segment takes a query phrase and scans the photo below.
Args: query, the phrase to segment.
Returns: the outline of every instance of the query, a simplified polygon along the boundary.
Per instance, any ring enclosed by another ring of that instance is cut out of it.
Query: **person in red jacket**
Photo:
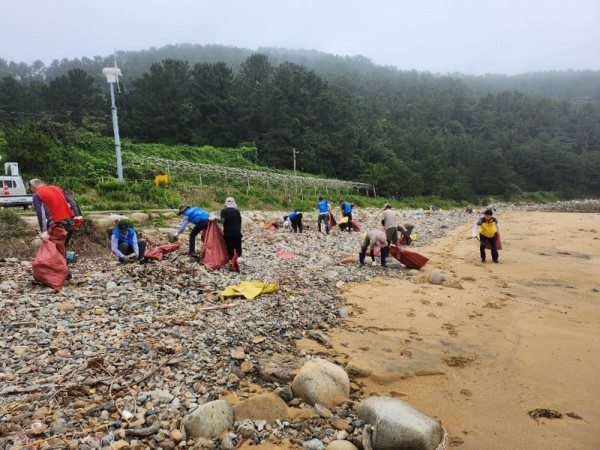
[[[49,239],[48,229],[53,225],[63,228],[67,233],[64,244],[68,243],[74,230],[74,219],[82,219],[80,209],[77,201],[60,187],[49,185],[38,179],[32,179],[29,183],[32,191],[34,195],[32,200],[38,220],[42,239]]]

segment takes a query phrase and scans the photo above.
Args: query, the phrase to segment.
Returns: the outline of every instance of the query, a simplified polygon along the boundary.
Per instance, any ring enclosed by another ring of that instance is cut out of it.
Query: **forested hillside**
[[[394,197],[433,195],[455,199],[469,199],[485,195],[505,195],[535,191],[551,191],[565,197],[600,195],[600,72],[550,72],[509,77],[498,75],[475,77],[400,71],[394,68],[377,66],[364,57],[342,57],[311,51],[264,49],[253,54],[250,50],[218,46],[179,45],[137,52],[121,52],[116,57],[124,75],[117,101],[121,135],[133,142],[175,145],[256,148],[256,164],[292,170],[294,148],[299,171],[376,184],[380,194]],[[87,59],[54,61],[48,68],[39,62],[29,65],[0,61],[0,121],[8,137],[14,129],[27,130],[30,122],[47,124],[47,128],[58,129],[53,123],[68,123],[83,131],[112,136],[108,88],[100,70],[113,64],[112,57]],[[18,144],[6,144],[11,155],[36,153],[36,145],[26,146],[23,135]]]

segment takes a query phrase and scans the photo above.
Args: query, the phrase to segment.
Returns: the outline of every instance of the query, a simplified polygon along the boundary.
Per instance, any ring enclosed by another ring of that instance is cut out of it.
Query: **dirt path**
[[[600,214],[530,213],[507,213],[499,217],[505,249],[500,252],[500,264],[480,263],[477,240],[469,239],[471,224],[418,251],[432,258],[415,283],[403,278],[376,279],[366,284],[343,286],[351,315],[347,322],[347,329],[337,330],[332,337],[334,347],[328,356],[352,367],[365,397],[372,395],[392,395],[403,399],[441,421],[451,437],[452,446],[468,449],[497,448],[526,449],[591,449],[600,446],[600,409],[597,404],[600,390],[600,293],[593,290],[600,287]],[[461,284],[463,289],[428,284],[427,277],[434,270]],[[542,408],[559,411],[563,419],[532,419],[527,412]]]

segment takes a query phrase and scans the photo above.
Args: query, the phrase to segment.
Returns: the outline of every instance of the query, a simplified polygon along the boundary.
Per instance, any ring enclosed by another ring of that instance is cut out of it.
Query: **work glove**
[[[46,240],[50,238],[50,237],[47,231],[45,231],[41,233],[40,236],[42,240]]]

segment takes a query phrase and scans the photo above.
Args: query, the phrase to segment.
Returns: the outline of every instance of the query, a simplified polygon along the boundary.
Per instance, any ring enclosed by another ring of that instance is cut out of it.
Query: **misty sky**
[[[534,71],[600,69],[600,0],[376,0],[366,1],[344,0],[132,0],[110,1],[70,0],[0,0],[0,59],[30,63],[39,58],[48,65],[54,59],[111,55],[113,50],[134,51],[176,43],[219,44],[254,49],[262,46],[317,50],[338,55],[364,55],[377,64],[396,66],[400,69],[444,73],[459,72],[467,74],[501,73],[509,75]]]

